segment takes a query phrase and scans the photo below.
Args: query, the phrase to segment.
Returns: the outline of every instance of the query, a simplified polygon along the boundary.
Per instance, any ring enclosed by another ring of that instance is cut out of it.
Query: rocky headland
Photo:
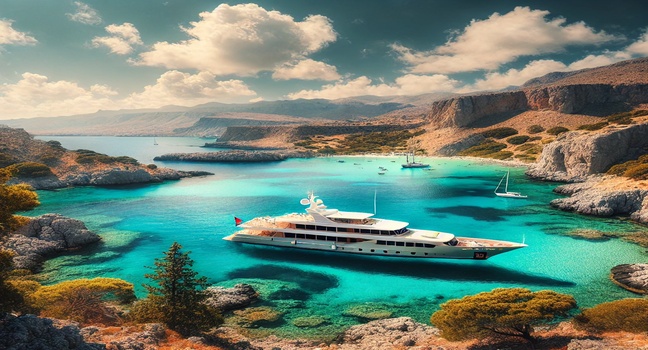
[[[31,219],[23,226],[7,237],[1,242],[1,246],[16,253],[13,259],[14,267],[20,269],[26,269],[34,272],[38,270],[43,261],[54,256],[99,242],[101,238],[96,233],[89,231],[82,221],[65,217],[58,214],[45,214]]]
[[[624,264],[616,266],[612,268],[610,278],[618,285],[635,293],[642,294],[648,294],[648,264],[642,263],[638,263],[636,264]]]
[[[154,160],[159,161],[180,161],[203,162],[223,162],[227,163],[238,162],[271,162],[282,161],[291,158],[311,158],[315,156],[312,152],[308,152],[285,150],[263,151],[255,151],[233,150],[231,151],[212,152],[190,153],[177,153],[167,154],[155,157]]]

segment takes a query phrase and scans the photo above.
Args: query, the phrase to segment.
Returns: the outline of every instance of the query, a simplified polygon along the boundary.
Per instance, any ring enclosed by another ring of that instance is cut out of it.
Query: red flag
[[[241,224],[243,221],[243,220],[237,217],[234,217],[235,221],[235,225],[237,226]]]

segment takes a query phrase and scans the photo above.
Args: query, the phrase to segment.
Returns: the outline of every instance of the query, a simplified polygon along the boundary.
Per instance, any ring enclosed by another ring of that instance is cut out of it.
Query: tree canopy
[[[40,204],[37,195],[29,185],[22,184],[6,185],[12,176],[11,170],[4,168],[0,168],[0,237],[15,229],[20,226],[21,221],[13,215],[19,211],[31,210]]]
[[[595,331],[624,331],[637,333],[644,332],[648,332],[648,299],[629,298],[600,304],[585,310],[574,319],[576,325],[580,327]]]
[[[156,283],[152,285],[143,285],[149,293],[147,298],[136,303],[131,311],[134,320],[146,322],[156,321],[165,323],[168,327],[185,335],[208,329],[222,324],[222,318],[216,309],[203,303],[207,297],[204,290],[207,286],[207,281],[205,277],[198,277],[196,272],[192,269],[193,261],[189,256],[189,252],[183,254],[181,245],[174,241],[168,252],[164,252],[164,257],[155,259],[154,273],[144,275]]]
[[[14,254],[11,250],[0,249],[0,317],[3,313],[21,311],[25,308],[24,298],[20,292],[11,284],[7,282],[13,268],[13,258]]]
[[[441,305],[441,309],[432,315],[431,322],[440,329],[442,337],[452,341],[465,340],[475,338],[485,338],[497,335],[517,336],[533,342],[535,341],[532,335],[534,325],[550,322],[558,317],[567,315],[568,311],[576,307],[576,300],[571,296],[546,290],[534,292],[524,288],[499,288],[489,292],[485,292],[459,299],[451,300]]]

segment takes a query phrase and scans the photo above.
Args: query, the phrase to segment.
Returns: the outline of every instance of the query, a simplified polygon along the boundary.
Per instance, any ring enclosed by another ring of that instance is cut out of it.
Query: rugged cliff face
[[[636,158],[648,149],[648,124],[639,124],[615,129],[609,129],[600,133],[579,132],[575,131],[563,134],[555,141],[545,146],[539,161],[527,171],[527,175],[535,178],[552,181],[575,182],[584,181],[588,175],[606,172],[612,165]]]
[[[432,103],[429,113],[429,121],[441,127],[465,127],[475,122],[484,117],[505,113],[528,110],[528,106],[525,94],[521,91],[491,94],[457,97]]]

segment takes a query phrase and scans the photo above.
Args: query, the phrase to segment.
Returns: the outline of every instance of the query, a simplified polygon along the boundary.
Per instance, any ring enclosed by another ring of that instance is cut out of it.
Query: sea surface
[[[612,283],[608,277],[611,268],[618,264],[647,261],[645,249],[618,238],[600,241],[569,238],[564,234],[575,229],[591,229],[624,234],[646,229],[625,220],[593,218],[555,210],[547,204],[558,196],[551,191],[558,184],[526,180],[523,169],[466,159],[420,158],[431,165],[431,169],[401,169],[402,157],[367,156],[296,159],[270,163],[210,164],[206,163],[154,162],[159,166],[185,170],[207,170],[215,175],[149,185],[108,188],[85,187],[39,192],[41,206],[26,215],[37,215],[52,212],[83,220],[89,228],[104,237],[100,246],[48,261],[42,274],[48,284],[76,278],[111,277],[124,279],[135,285],[138,296],[145,297],[144,283],[151,283],[144,276],[175,240],[180,243],[194,261],[194,269],[214,285],[231,286],[239,282],[249,283],[259,289],[267,304],[284,313],[282,320],[250,331],[252,335],[277,334],[281,336],[326,338],[348,326],[366,321],[361,314],[391,313],[392,317],[407,316],[428,324],[430,316],[444,301],[503,287],[524,287],[535,291],[547,289],[574,295],[580,307],[590,307],[599,303],[635,296]],[[221,239],[236,231],[234,216],[247,220],[258,216],[277,215],[305,210],[298,202],[313,190],[328,207],[348,211],[373,212],[375,202],[376,217],[407,221],[411,227],[432,229],[467,236],[525,242],[528,247],[481,261],[371,257],[242,245]],[[214,151],[199,147],[210,140],[195,138],[158,138],[155,146],[151,137],[60,137],[46,136],[39,139],[60,141],[67,149],[85,148],[115,156],[128,155],[144,163],[153,163],[153,157],[164,153]],[[511,169],[511,189],[529,195],[529,199],[508,199],[494,196],[493,191],[504,173]],[[298,328],[291,323],[298,318],[311,316],[327,321],[317,328]],[[378,174],[380,166],[388,168],[384,175]]]

